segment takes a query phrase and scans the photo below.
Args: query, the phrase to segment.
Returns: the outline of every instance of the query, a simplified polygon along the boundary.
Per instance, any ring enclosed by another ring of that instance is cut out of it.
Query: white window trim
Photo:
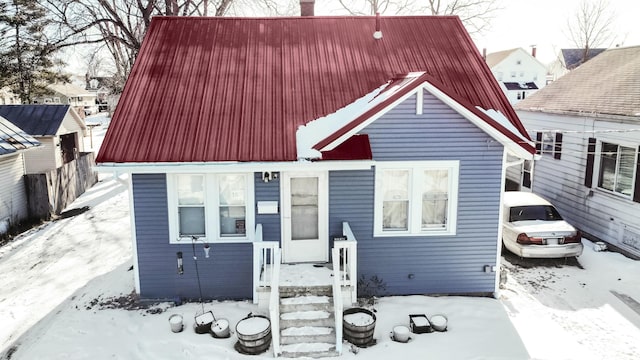
[[[605,194],[608,194],[623,199],[632,200],[636,190],[634,185],[636,177],[640,175],[635,168],[634,171],[634,177],[632,180],[632,187],[631,194],[627,195],[616,191],[607,189],[599,186],[600,180],[600,169],[602,165],[602,151],[603,143],[606,143],[624,147],[634,149],[635,153],[634,164],[636,164],[640,155],[638,151],[638,145],[625,141],[602,139],[604,140],[597,140],[596,147],[596,154],[592,180],[595,185],[595,189]],[[619,167],[618,158],[616,161],[616,174],[618,174]]]
[[[374,222],[374,237],[399,237],[432,236],[455,235],[457,227],[457,212],[459,180],[459,161],[420,161],[398,162],[376,162],[375,179]],[[449,198],[447,218],[447,223],[444,229],[435,229],[423,230],[421,225],[422,201],[412,201],[412,199],[421,199],[420,187],[414,185],[419,177],[414,174],[423,170],[449,170]],[[410,174],[409,195],[410,201],[408,219],[408,230],[404,231],[383,231],[383,212],[382,175],[383,171],[388,169],[409,170]]]
[[[198,241],[208,243],[240,243],[253,242],[255,233],[254,178],[254,172],[250,173],[232,173],[208,174],[196,173],[174,174],[167,174],[167,193],[169,232],[170,244],[180,244],[191,243],[191,237],[179,237],[179,229],[177,185],[177,175],[204,175],[205,187],[205,231],[207,235],[198,239]],[[245,236],[239,237],[220,237],[219,200],[218,178],[225,175],[241,175],[245,177],[246,189]]]

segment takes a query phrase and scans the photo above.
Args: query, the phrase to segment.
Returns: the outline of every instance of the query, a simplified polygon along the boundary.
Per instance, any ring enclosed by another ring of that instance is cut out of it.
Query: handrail
[[[253,243],[253,303],[258,304],[258,289],[269,287],[273,278],[274,266],[269,266],[276,262],[274,258],[275,254],[275,250],[279,247],[279,243],[274,241],[263,241],[262,228],[261,224],[256,224],[255,240]]]
[[[334,241],[334,248],[338,250],[337,258],[339,261],[337,269],[340,271],[334,274],[340,281],[341,286],[351,286],[351,299],[354,304],[357,300],[357,240],[350,227],[348,222],[343,222],[343,234],[348,240]]]
[[[333,298],[334,302],[336,345],[336,350],[339,355],[342,354],[343,320],[343,304],[341,284],[339,277],[340,270],[339,257],[340,259],[339,249],[334,247],[332,250],[332,259],[334,275],[333,278]]]
[[[279,319],[280,321],[279,300],[280,296],[279,291],[279,278],[280,272],[281,252],[280,248],[275,248],[272,266],[273,271],[272,275],[271,288],[269,304],[269,308],[271,323],[271,332],[274,357],[278,357],[281,353],[280,346],[280,328]]]

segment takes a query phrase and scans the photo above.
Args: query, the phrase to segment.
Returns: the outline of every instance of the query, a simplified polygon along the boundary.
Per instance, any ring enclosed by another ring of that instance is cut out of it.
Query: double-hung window
[[[636,162],[636,152],[634,148],[619,145],[611,143],[603,142],[601,146],[600,165],[598,181],[598,187],[629,197],[633,195],[634,177],[639,175],[635,174]]]
[[[178,243],[194,237],[206,242],[227,241],[250,241],[254,222],[253,199],[253,174],[170,174],[168,178],[169,222],[170,239],[171,243]]]
[[[418,161],[416,162],[381,162],[376,164],[376,192],[375,199],[374,232],[376,236],[448,235],[455,234],[457,207],[457,198],[459,161]]]

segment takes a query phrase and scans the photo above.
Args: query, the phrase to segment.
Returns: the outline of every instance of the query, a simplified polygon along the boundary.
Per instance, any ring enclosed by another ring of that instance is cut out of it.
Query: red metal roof
[[[216,18],[156,17],[152,22],[118,105],[96,161],[100,163],[145,162],[258,161],[296,161],[296,130],[301,125],[334,112],[393,79],[396,74],[423,71],[436,83],[448,88],[447,94],[475,113],[475,106],[501,111],[527,139],[526,131],[457,17],[381,17],[382,40],[374,40],[375,17]]]

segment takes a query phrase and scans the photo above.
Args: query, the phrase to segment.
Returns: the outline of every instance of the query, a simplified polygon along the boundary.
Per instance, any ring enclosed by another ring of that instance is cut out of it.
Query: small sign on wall
[[[278,201],[258,201],[257,206],[258,214],[278,214]]]

